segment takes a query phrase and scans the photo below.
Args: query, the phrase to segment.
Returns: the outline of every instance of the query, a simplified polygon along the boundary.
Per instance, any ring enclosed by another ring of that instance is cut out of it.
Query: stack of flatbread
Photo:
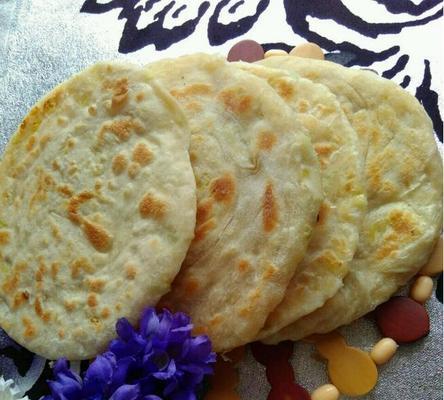
[[[442,167],[429,118],[415,98],[395,84],[368,71],[349,69],[329,62],[277,55],[255,64],[229,63],[217,55],[195,54],[174,59],[164,60],[142,67],[120,62],[98,63],[61,84],[31,108],[0,160],[0,326],[19,343],[46,358],[86,359],[94,356],[105,348],[114,335],[115,320],[124,316],[135,324],[142,308],[155,305],[190,314],[197,333],[209,335],[217,353],[257,340],[272,343],[331,331],[360,317],[388,299],[426,263],[442,228]]]

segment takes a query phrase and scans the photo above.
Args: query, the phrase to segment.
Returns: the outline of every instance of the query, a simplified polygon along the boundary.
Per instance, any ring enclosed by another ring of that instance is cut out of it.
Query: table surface
[[[312,40],[321,45],[329,59],[354,68],[370,68],[400,84],[422,101],[434,123],[437,136],[442,139],[442,98],[436,99],[442,88],[443,52],[437,45],[443,33],[442,2],[438,0],[423,1],[353,0],[272,0],[167,1],[107,0],[0,0],[0,153],[30,107],[43,95],[57,84],[95,61],[118,58],[143,63],[166,57],[199,51],[226,54],[233,44],[242,38],[254,39],[268,48],[288,49],[297,44]],[[442,398],[442,305],[434,296],[427,304],[432,323],[430,335],[417,343],[401,347],[391,362],[379,369],[380,378],[375,389],[362,399],[438,400]],[[0,333],[0,376],[13,377],[24,388],[40,376],[37,387],[48,377],[47,362],[14,346]],[[328,381],[324,363],[313,357],[314,350],[310,344],[296,343],[292,361],[297,380],[310,390]],[[269,389],[263,367],[254,361],[248,353],[240,368],[241,381],[239,391],[242,399],[266,399]],[[373,321],[364,318],[341,330],[350,344],[368,350],[380,338]],[[39,390],[34,386],[30,398],[38,398]],[[12,358],[22,362],[18,369]],[[46,363],[45,373],[40,375]]]

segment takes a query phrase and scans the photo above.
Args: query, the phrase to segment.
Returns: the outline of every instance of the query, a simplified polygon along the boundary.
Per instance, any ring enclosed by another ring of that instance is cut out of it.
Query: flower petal
[[[54,376],[61,374],[65,375],[65,376],[77,381],[77,382],[81,382],[81,377],[69,369],[68,362],[66,358],[59,358],[55,363],[53,369]]]
[[[85,394],[90,396],[96,394],[105,392],[106,388],[111,384],[113,374],[113,370],[115,365],[115,357],[113,353],[108,352],[103,355],[97,356],[93,363],[89,366],[86,372],[84,380],[84,388]]]
[[[77,400],[81,398],[82,394],[82,389],[81,384],[74,380],[70,379],[69,380],[59,381],[54,381],[48,380],[47,382],[54,400]]]
[[[189,316],[181,312],[179,312],[173,315],[173,317],[172,330],[180,328],[183,329],[183,328],[192,329],[193,325],[191,324],[191,320]]]
[[[140,330],[141,334],[145,337],[148,337],[156,333],[159,327],[159,319],[154,308],[146,308],[142,314],[142,315],[140,323]]]
[[[135,332],[132,326],[126,318],[121,318],[117,321],[116,326],[116,331],[120,338],[125,341],[128,341],[132,339],[135,333]]]
[[[152,374],[155,378],[162,380],[166,380],[174,376],[174,375],[176,371],[176,366],[174,361],[172,358],[169,363],[166,369],[162,370],[163,371],[156,372]]]
[[[140,393],[140,388],[138,384],[134,384],[136,385],[124,385],[117,389],[109,399],[110,400],[136,400],[138,397]]]
[[[171,328],[173,321],[173,317],[170,311],[166,310],[165,310],[161,316],[159,326],[157,332],[157,338],[166,339],[168,338]]]
[[[134,357],[125,357],[118,360],[117,364],[114,369],[112,380],[110,387],[110,392],[113,392],[126,382],[128,382],[128,378],[130,367],[135,364],[136,360]]]

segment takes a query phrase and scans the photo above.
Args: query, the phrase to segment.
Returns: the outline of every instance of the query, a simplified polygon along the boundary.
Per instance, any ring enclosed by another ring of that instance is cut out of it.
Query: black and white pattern
[[[432,76],[430,62],[426,55],[416,54],[418,42],[403,47],[402,32],[419,32],[423,26],[443,17],[442,0],[425,0],[418,3],[408,0],[362,0],[352,9],[347,6],[352,1],[340,0],[283,0],[282,20],[276,20],[276,29],[283,24],[288,25],[296,38],[301,38],[316,43],[328,52],[327,58],[347,66],[371,67],[376,64],[383,77],[396,80],[402,87],[410,89],[423,104],[433,121],[438,140],[443,141],[442,119],[438,104],[438,94],[431,88]],[[205,24],[209,46],[218,46],[249,33],[255,25],[260,27],[262,16],[279,2],[267,0],[258,0],[250,2],[243,0],[231,0],[184,2],[153,0],[142,1],[136,0],[86,0],[80,11],[84,13],[101,14],[120,9],[118,19],[126,20],[118,48],[121,53],[135,52],[151,44],[159,52],[179,42],[192,39],[199,24]],[[264,49],[279,48],[289,51],[294,46],[289,36],[285,42],[262,42]],[[337,27],[350,32],[350,39],[344,35],[339,39],[334,35],[329,35],[329,30],[333,31]],[[142,19],[150,22],[143,24]],[[436,47],[435,52],[441,51]]]

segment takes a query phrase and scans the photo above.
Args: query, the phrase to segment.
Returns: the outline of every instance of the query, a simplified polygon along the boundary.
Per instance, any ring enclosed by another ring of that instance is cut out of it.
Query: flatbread
[[[190,151],[193,169],[196,175],[198,207],[196,234],[181,271],[174,283],[172,291],[160,304],[189,313],[198,331],[209,334],[216,352],[225,351],[253,340],[265,322],[267,316],[283,298],[286,287],[304,253],[315,223],[322,197],[318,162],[309,138],[292,111],[264,81],[227,63],[223,58],[204,54],[197,54],[151,64],[148,69],[164,85],[183,107],[190,123],[192,135]]]
[[[428,260],[442,227],[442,162],[434,139],[431,121],[416,99],[396,84],[371,72],[351,69],[326,61],[309,60],[295,57],[274,57],[262,63],[268,66],[281,68],[325,85],[337,96],[354,129],[358,132],[365,161],[366,186],[368,201],[368,211],[364,219],[360,233],[360,242],[349,273],[345,279],[343,288],[321,308],[268,338],[265,342],[274,343],[286,339],[297,340],[313,333],[325,333],[361,317],[389,298],[398,288],[406,283]]]
[[[136,322],[144,306],[154,305],[168,290],[181,265],[194,233],[196,205],[195,182],[188,154],[190,135],[184,116],[172,97],[149,78],[146,72],[136,66],[120,63],[100,63],[82,72],[56,88],[33,107],[8,145],[0,165],[0,325],[11,337],[30,350],[50,359],[62,357],[81,359],[93,357],[115,336],[115,322],[120,316]]]
[[[267,337],[320,307],[342,287],[343,279],[349,271],[349,265],[357,247],[359,236],[359,228],[366,209],[366,196],[364,192],[363,158],[360,152],[357,134],[351,126],[335,96],[324,86],[295,75],[290,75],[281,70],[243,63],[238,66],[266,80],[295,112],[298,119],[309,133],[320,162],[322,184],[324,196],[314,232],[303,260],[288,286],[283,300],[267,319],[265,326],[258,335],[258,339]]]

